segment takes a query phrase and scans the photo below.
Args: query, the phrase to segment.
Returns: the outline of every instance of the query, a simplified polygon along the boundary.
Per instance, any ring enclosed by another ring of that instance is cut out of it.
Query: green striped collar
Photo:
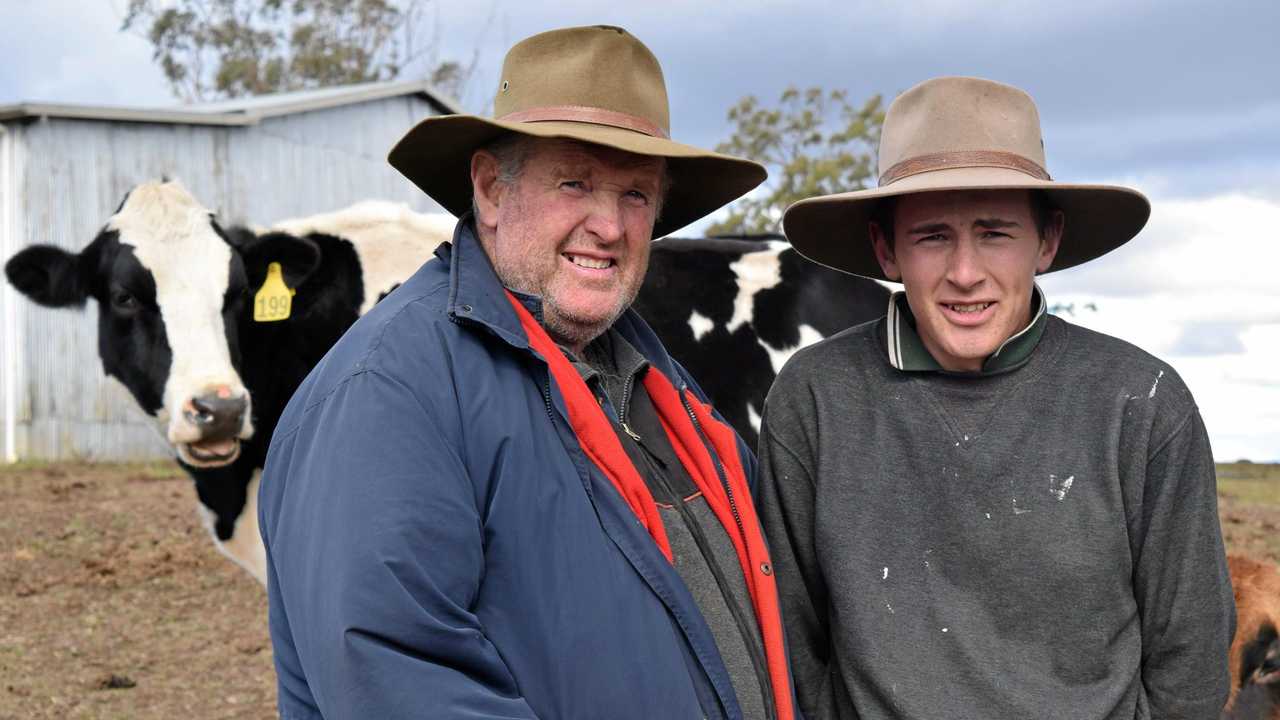
[[[1032,298],[1035,307],[1033,319],[1026,327],[1003,342],[984,362],[981,370],[975,373],[946,371],[929,353],[918,334],[915,320],[903,291],[894,292],[890,298],[886,320],[886,341],[889,363],[896,369],[908,372],[932,371],[955,375],[992,375],[1007,372],[1023,365],[1028,360],[1039,341],[1044,329],[1047,312],[1047,304],[1042,289],[1036,283]]]

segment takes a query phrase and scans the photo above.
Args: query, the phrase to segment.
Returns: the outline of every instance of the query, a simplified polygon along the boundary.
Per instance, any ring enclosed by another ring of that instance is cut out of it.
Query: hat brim
[[[475,150],[509,132],[535,137],[572,139],[647,156],[666,158],[671,184],[660,217],[655,224],[654,237],[663,236],[711,213],[755,188],[768,176],[765,168],[757,163],[616,127],[581,122],[553,121],[514,123],[467,115],[448,115],[428,118],[416,125],[397,143],[388,156],[389,163],[448,211],[458,216],[470,210],[472,201],[470,174],[471,156]]]
[[[1139,191],[1119,186],[1063,183],[1039,180],[1017,171],[1000,168],[977,167],[937,170],[907,177],[883,187],[811,198],[792,204],[783,215],[784,232],[791,244],[805,257],[831,268],[874,279],[887,280],[875,256],[867,226],[877,202],[885,198],[923,192],[1016,189],[1043,190],[1065,215],[1064,233],[1056,256],[1047,273],[1065,269],[1101,256],[1130,240],[1145,226],[1150,214],[1150,202]]]

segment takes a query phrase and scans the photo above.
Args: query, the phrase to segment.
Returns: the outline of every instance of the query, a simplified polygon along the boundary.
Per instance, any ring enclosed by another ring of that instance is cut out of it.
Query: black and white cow
[[[649,274],[634,306],[662,339],[669,352],[691,372],[724,416],[753,448],[757,439],[764,399],[778,371],[795,350],[850,327],[885,314],[889,291],[876,282],[838,272],[803,259],[780,235],[753,238],[661,239],[652,246]]]
[[[271,434],[288,400],[309,371],[356,318],[430,256],[438,244],[452,235],[453,218],[420,214],[390,203],[366,202],[338,212],[280,223],[265,231],[223,227],[179,182],[147,182],[132,189],[93,241],[77,255],[47,244],[26,248],[8,261],[5,274],[17,289],[40,304],[52,307],[79,307],[92,297],[99,305],[98,347],[104,371],[121,382],[145,411],[156,419],[183,467],[194,480],[203,517],[219,549],[265,583],[265,555],[258,532],[256,506],[257,483]],[[274,262],[280,265],[283,283],[294,290],[289,318],[272,322],[254,321],[254,298]]]

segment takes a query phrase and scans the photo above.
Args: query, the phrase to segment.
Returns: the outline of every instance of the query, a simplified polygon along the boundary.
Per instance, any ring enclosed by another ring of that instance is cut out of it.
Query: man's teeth
[[[581,267],[592,269],[607,269],[613,262],[608,259],[595,259],[566,253],[566,257],[573,263]]]
[[[983,311],[992,304],[990,303],[977,303],[975,304],[950,304],[947,306],[955,312],[964,313],[971,313]]]

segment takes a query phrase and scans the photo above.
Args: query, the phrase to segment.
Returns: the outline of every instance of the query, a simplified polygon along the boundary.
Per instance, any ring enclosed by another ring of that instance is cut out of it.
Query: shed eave
[[[246,113],[261,118],[267,118],[326,109],[367,102],[405,95],[419,95],[447,114],[461,114],[465,112],[456,102],[442,95],[429,82],[418,80],[372,84],[347,92],[319,98],[262,106]]]
[[[215,126],[246,126],[256,124],[263,119],[339,107],[405,95],[421,96],[444,114],[461,114],[465,112],[456,102],[440,93],[425,79],[398,82],[368,83],[352,87],[350,91],[329,93],[318,97],[286,100],[276,103],[268,101],[245,108],[213,111],[175,108],[144,108],[47,103],[20,103],[0,106],[0,122],[55,118],[127,122]]]
[[[14,105],[0,106],[0,121],[27,120],[46,118],[55,118],[148,123],[228,126],[240,126],[256,124],[258,117],[241,114],[220,114],[214,115],[182,111],[102,106],[32,103],[23,103]]]

